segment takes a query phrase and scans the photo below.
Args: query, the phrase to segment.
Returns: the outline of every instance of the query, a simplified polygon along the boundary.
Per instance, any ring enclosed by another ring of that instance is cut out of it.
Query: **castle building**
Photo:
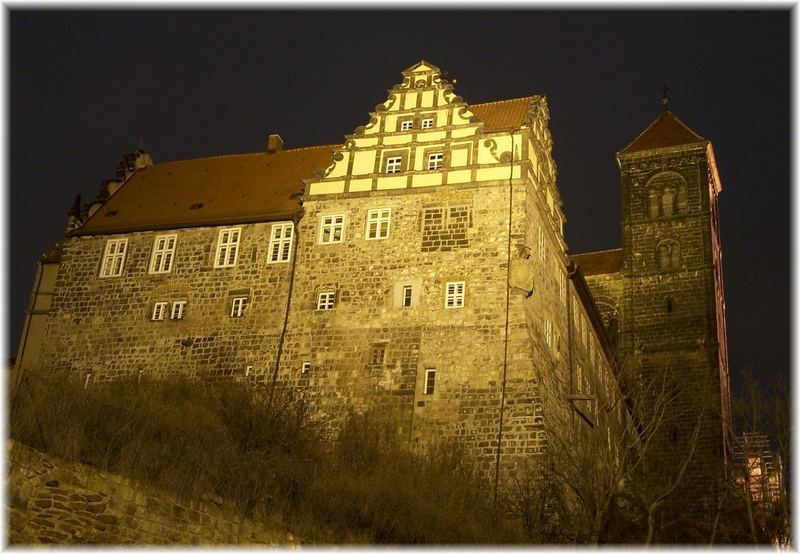
[[[342,144],[284,150],[279,136],[270,136],[266,151],[155,164],[141,148],[123,160],[116,180],[105,182],[96,202],[72,210],[66,236],[40,263],[17,360],[17,372],[67,370],[85,376],[87,385],[134,374],[232,378],[291,386],[309,402],[315,417],[335,427],[345,412],[378,406],[397,417],[398,433],[420,442],[430,437],[459,439],[480,459],[486,472],[508,472],[547,447],[549,423],[565,416],[578,425],[619,433],[626,424],[625,383],[661,369],[683,391],[681,413],[700,411],[702,455],[718,464],[726,455],[727,379],[724,308],[716,197],[721,188],[710,142],[693,133],[667,110],[617,156],[622,176],[622,249],[568,256],[545,97],[539,96],[468,105],[432,64],[422,61],[402,72],[403,79]],[[689,415],[673,427],[664,448],[696,436]]]

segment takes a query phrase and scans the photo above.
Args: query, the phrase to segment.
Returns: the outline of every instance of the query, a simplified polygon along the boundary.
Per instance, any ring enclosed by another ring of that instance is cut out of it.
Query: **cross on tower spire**
[[[665,84],[662,88],[662,91],[663,95],[661,99],[665,111],[669,111],[669,105],[670,99],[668,93],[670,89]]]

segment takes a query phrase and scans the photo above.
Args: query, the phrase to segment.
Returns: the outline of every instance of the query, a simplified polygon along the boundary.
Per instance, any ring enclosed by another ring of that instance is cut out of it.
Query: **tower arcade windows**
[[[656,254],[658,270],[676,270],[680,269],[681,262],[680,245],[674,241],[664,241],[658,246]]]
[[[647,182],[648,198],[648,215],[651,219],[672,217],[673,216],[687,212],[687,183],[681,175],[675,172],[669,171],[657,174]]]

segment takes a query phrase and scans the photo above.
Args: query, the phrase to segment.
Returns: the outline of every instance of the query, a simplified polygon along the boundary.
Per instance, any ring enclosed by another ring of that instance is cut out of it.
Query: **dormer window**
[[[402,170],[402,156],[392,156],[387,158],[386,159],[385,168],[385,172],[390,174],[395,173],[400,173]]]

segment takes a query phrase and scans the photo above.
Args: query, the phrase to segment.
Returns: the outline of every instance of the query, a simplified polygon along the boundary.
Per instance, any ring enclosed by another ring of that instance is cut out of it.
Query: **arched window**
[[[673,241],[666,241],[659,245],[657,253],[657,261],[659,270],[675,270],[680,269],[680,248],[677,242]]]
[[[651,177],[646,186],[648,190],[648,214],[651,219],[671,217],[677,214],[685,213],[688,207],[687,186],[685,179],[675,171],[665,171]]]

